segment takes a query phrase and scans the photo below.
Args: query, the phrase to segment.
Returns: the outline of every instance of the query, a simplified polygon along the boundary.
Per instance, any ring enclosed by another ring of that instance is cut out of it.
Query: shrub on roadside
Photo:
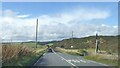
[[[29,56],[34,53],[34,50],[31,48],[24,46],[8,45],[3,45],[2,48],[2,59],[3,65],[10,62],[10,61],[14,59],[14,60],[20,58],[20,57]]]

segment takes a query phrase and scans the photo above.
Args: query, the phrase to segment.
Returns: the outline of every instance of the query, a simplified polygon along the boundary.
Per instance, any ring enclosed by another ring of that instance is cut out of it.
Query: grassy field
[[[3,61],[2,65],[5,66],[31,66],[41,55],[45,52],[47,47],[46,46],[42,46],[38,45],[38,48],[35,48],[35,43],[21,43],[23,44],[19,43],[13,43],[12,45],[6,44],[8,45],[2,45],[2,63]]]

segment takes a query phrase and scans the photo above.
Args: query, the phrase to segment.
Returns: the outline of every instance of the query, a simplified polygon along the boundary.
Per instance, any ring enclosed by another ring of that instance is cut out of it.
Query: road
[[[105,68],[106,68],[107,65],[93,61],[89,60],[85,60],[82,56],[75,56],[68,54],[61,53],[59,52],[55,52],[52,48],[52,52],[48,52],[44,54],[43,55],[34,65],[35,66],[63,66],[70,67],[79,68],[81,66],[88,66],[86,67],[91,66],[105,66]]]

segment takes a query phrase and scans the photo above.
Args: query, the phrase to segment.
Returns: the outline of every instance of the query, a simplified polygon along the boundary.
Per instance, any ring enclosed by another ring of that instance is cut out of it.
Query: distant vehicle
[[[49,47],[48,52],[52,52],[52,49],[50,48]]]

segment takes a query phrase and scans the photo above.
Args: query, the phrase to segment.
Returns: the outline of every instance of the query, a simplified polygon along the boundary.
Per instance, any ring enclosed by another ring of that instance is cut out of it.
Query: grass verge
[[[91,60],[105,64],[109,65],[110,66],[118,66],[118,60],[112,59],[106,59],[99,55],[95,55],[97,56],[85,56],[84,59]]]
[[[43,53],[46,52],[46,48],[48,48],[44,46],[40,46],[37,48],[33,48],[29,46],[24,46],[20,45],[16,46],[18,45],[2,45],[2,53],[3,59],[2,57],[3,62],[2,65],[5,66],[32,66],[33,65],[35,61],[37,61],[40,56],[42,56]]]
[[[84,56],[84,59],[90,60],[98,62],[111,66],[118,66],[118,58],[116,53],[115,55],[109,54],[107,53],[103,51],[103,53],[101,50],[101,53],[95,54],[94,51],[96,50],[92,49],[88,49],[87,52],[90,54],[88,56]],[[102,53],[104,54],[101,54]]]

